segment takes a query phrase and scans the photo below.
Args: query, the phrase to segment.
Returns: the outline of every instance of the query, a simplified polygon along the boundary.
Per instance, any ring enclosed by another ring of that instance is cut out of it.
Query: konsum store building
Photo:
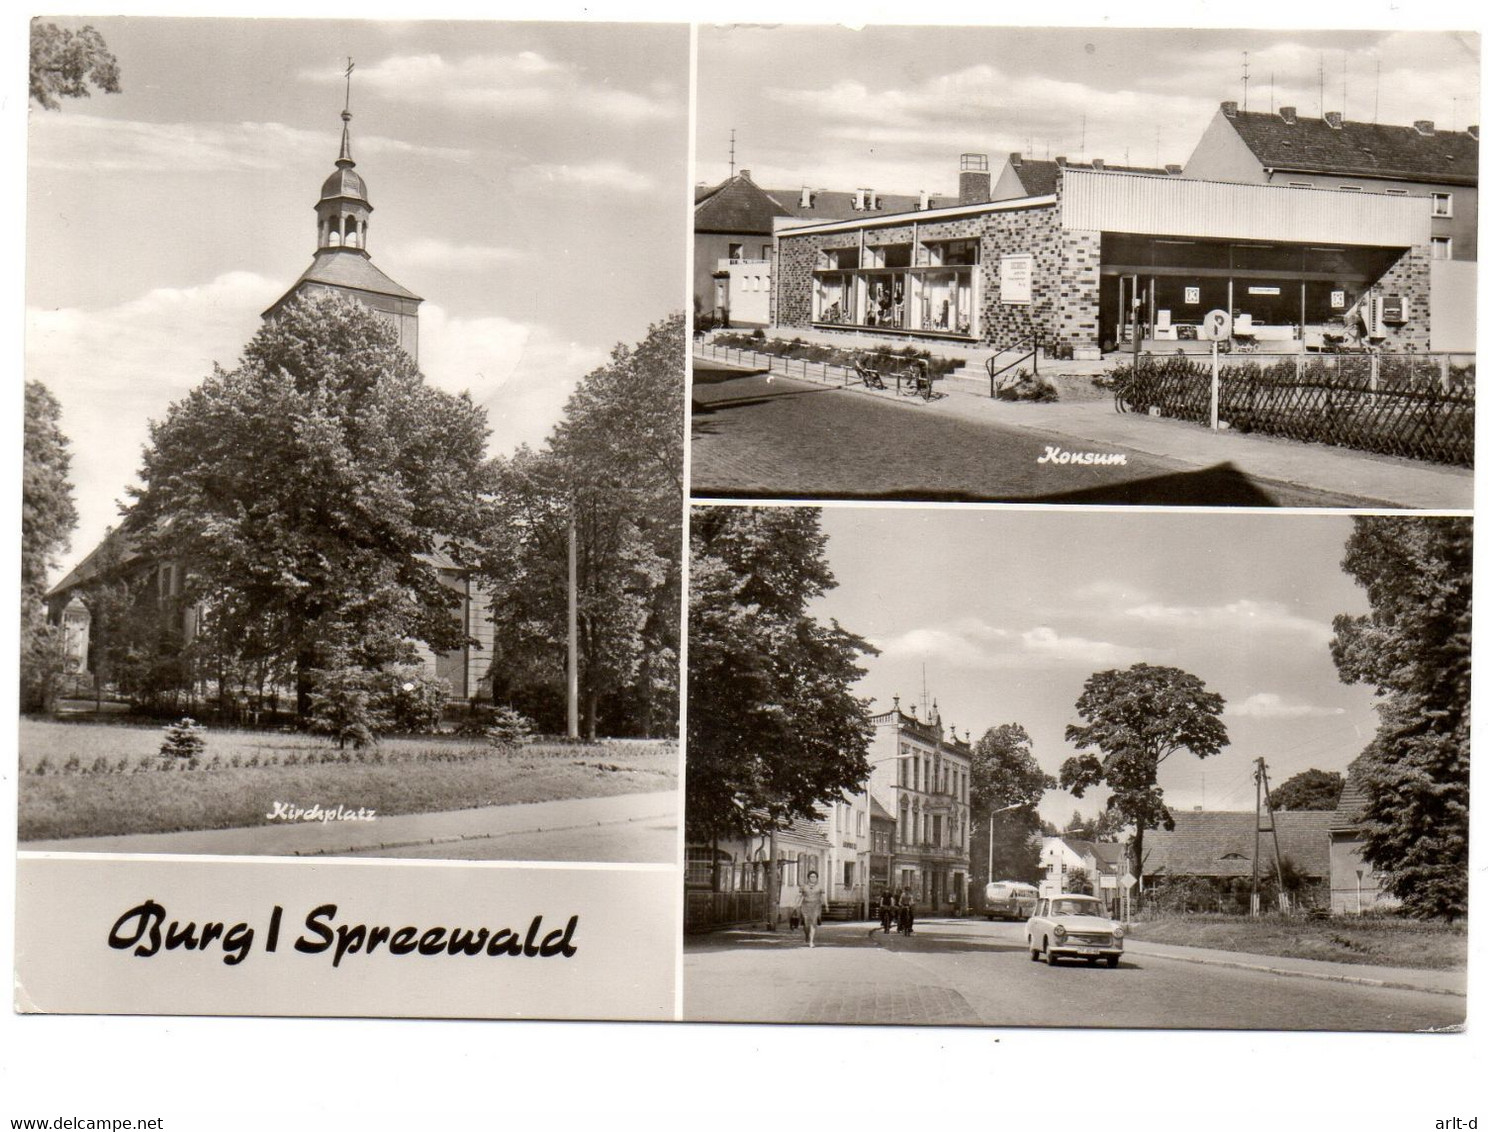
[[[1206,340],[1202,318],[1214,308],[1230,312],[1236,329],[1263,350],[1287,352],[1322,346],[1343,331],[1357,303],[1373,340],[1385,349],[1427,349],[1430,338],[1430,198],[1206,181],[1173,176],[1062,169],[1054,194],[805,226],[777,220],[774,322],[778,327],[844,330],[957,344],[1010,346],[1036,332],[1042,344],[1068,346],[1079,358],[1130,345],[1138,311],[1144,349],[1177,350]]]

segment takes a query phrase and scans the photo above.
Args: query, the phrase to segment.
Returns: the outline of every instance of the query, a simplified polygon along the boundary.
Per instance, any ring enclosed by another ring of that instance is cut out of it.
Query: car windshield
[[[1057,900],[1052,904],[1052,915],[1089,916],[1101,916],[1102,909],[1098,902],[1079,900]]]

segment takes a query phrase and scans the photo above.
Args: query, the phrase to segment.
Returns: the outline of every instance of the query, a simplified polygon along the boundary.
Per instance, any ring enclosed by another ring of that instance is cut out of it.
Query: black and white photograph
[[[687,1020],[1008,1027],[1415,1031],[1460,1026],[1466,1017],[1471,520],[1464,517],[1225,514],[1099,511],[706,506],[692,511],[684,1002]]]
[[[167,19],[34,20],[29,125],[23,644],[18,837],[21,850],[675,863],[676,854],[685,355],[678,279],[684,256],[688,40],[686,27]]]
[[[693,270],[692,496],[704,498],[793,498],[1461,509],[1471,506],[1475,383],[1480,40],[1475,33],[1111,28],[730,26],[698,29]]]

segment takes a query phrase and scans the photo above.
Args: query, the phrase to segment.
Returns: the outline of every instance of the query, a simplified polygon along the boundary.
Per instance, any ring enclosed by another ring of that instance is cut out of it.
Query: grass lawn
[[[496,751],[480,740],[431,736],[388,738],[371,751],[342,753],[327,739],[295,733],[208,730],[205,756],[194,770],[158,756],[163,733],[161,727],[20,720],[19,841],[227,828],[262,825],[274,801],[303,805],[366,807],[390,815],[667,790],[676,786],[679,762],[675,742],[614,740],[591,744],[537,742],[513,751]]]
[[[1150,942],[1230,950],[1283,957],[1426,969],[1461,969],[1466,967],[1467,928],[1389,916],[1335,917],[1325,920],[1274,917],[1252,920],[1246,917],[1196,914],[1180,917],[1146,919],[1132,925],[1129,938]]]

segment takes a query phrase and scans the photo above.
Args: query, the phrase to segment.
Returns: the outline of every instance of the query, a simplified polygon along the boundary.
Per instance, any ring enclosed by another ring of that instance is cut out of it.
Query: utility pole
[[[567,619],[568,623],[567,719],[568,737],[576,740],[579,736],[578,684],[577,515],[577,497],[571,501],[568,529],[568,597]]]
[[[1260,852],[1261,836],[1263,832],[1270,832],[1273,839],[1273,854],[1278,886],[1278,909],[1284,913],[1290,912],[1289,899],[1286,892],[1281,862],[1281,853],[1274,811],[1271,804],[1268,780],[1264,758],[1257,758],[1256,763],[1256,809],[1252,874],[1251,903],[1251,915],[1256,918],[1260,913]],[[1269,828],[1263,828],[1262,823],[1263,798]]]

